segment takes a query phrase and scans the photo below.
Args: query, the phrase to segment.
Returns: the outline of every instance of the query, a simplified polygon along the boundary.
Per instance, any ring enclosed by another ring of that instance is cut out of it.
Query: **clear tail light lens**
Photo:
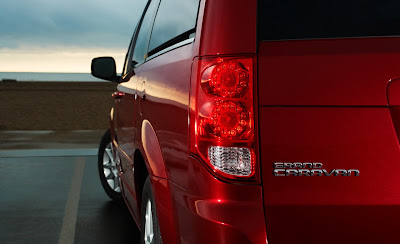
[[[252,158],[250,149],[246,148],[231,147],[213,146],[208,147],[208,154],[211,165],[213,165],[215,169],[230,175],[243,176],[250,176],[252,172]]]
[[[254,64],[253,57],[220,57],[216,58],[211,58],[195,59],[193,64],[190,100],[190,153],[200,157],[213,172],[225,178],[234,179],[256,179],[256,164],[254,154],[254,99],[253,95],[254,73]]]

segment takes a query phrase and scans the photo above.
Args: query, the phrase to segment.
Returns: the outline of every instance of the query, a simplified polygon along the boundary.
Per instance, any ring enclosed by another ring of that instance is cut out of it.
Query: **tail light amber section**
[[[254,57],[211,57],[209,58],[195,59],[193,63],[190,100],[190,153],[195,156],[201,158],[207,167],[218,176],[229,179],[238,180],[256,180],[256,167],[254,125],[254,98],[253,94],[254,78]]]

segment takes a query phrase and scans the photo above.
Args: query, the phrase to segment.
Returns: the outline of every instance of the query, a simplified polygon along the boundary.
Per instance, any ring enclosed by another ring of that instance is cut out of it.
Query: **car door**
[[[133,147],[132,143],[130,143],[134,138],[136,133],[135,124],[135,95],[136,93],[134,88],[136,83],[137,76],[135,74],[136,70],[131,63],[131,58],[133,50],[133,42],[137,31],[135,29],[135,33],[126,56],[123,72],[120,83],[117,88],[117,90],[113,95],[115,101],[113,117],[113,121],[116,145],[117,150],[116,153],[117,158],[120,163],[121,175],[121,179],[124,183],[124,186],[127,186],[127,184],[131,179],[129,172],[130,165],[132,160],[130,155],[132,155]],[[124,193],[130,203],[132,200],[130,194]],[[125,187],[121,190],[129,190],[129,188]]]
[[[117,88],[117,92],[115,95],[115,108],[114,121],[116,137],[118,149],[121,155],[121,163],[122,173],[121,177],[124,187],[123,191],[135,218],[139,219],[138,210],[138,205],[134,181],[133,164],[133,158],[136,148],[134,142],[137,135],[136,116],[137,111],[136,107],[137,97],[137,78],[141,68],[141,65],[144,61],[152,25],[155,13],[158,7],[158,0],[151,0],[147,4],[143,15],[135,32],[130,50],[127,55],[124,73],[120,83]]]

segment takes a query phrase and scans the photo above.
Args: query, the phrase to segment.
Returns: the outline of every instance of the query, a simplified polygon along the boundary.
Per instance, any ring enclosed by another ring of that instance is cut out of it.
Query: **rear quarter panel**
[[[174,207],[176,199],[171,195],[170,186],[172,184],[184,189],[188,186],[188,109],[191,69],[192,61],[194,56],[193,52],[194,42],[175,49],[149,60],[141,66],[141,71],[138,77],[138,93],[139,97],[138,120],[138,128],[141,132],[136,143],[144,156],[148,170],[152,180],[152,184],[155,189],[155,199],[161,234],[165,243],[177,243],[178,235],[177,228],[178,224],[176,220]]]
[[[146,93],[146,99],[139,98],[139,107],[138,120],[139,131],[142,131],[142,127],[144,119],[149,122],[154,130],[160,146],[164,163],[166,168],[166,177],[170,180],[183,187],[187,186],[188,134],[188,109],[191,67],[193,56],[192,51],[193,43],[191,43],[161,55],[143,64],[139,75],[139,85],[138,92],[140,98]],[[138,145],[142,145],[145,139],[141,134]],[[144,82],[144,87],[140,84]]]

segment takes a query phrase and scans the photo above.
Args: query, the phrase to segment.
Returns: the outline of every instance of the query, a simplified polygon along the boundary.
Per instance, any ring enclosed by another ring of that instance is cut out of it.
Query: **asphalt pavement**
[[[45,147],[28,148],[19,146],[18,148],[7,146],[3,144],[0,149],[0,243],[116,243],[135,243],[135,224],[129,212],[124,203],[117,203],[110,200],[102,188],[98,175],[95,143],[81,143],[74,141],[75,147],[69,145],[64,149],[57,145],[52,148],[50,144]],[[29,144],[29,136],[28,140],[24,142]]]

